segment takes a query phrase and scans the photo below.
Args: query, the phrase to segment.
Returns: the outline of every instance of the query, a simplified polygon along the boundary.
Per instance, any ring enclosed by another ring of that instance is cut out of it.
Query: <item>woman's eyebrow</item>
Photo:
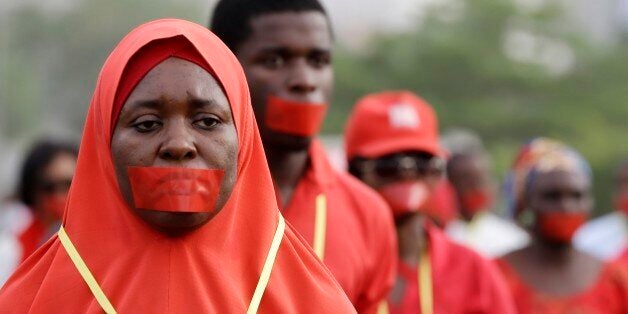
[[[131,103],[131,107],[128,109],[137,109],[141,108],[152,109],[158,109],[163,106],[163,102],[158,99],[148,99],[144,100],[138,100]]]

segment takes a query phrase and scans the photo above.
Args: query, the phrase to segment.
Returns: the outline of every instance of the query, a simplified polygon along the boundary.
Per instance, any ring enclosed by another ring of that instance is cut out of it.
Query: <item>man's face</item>
[[[263,141],[265,146],[276,146],[293,150],[308,149],[311,138],[270,131],[265,124],[265,117],[267,98],[271,95],[298,102],[317,103],[329,103],[333,82],[333,71],[331,65],[332,38],[327,18],[320,12],[311,11],[299,13],[295,12],[275,13],[258,16],[250,21],[252,33],[237,49],[236,54],[244,69],[250,89],[253,107]]]
[[[448,176],[449,180],[455,189],[461,206],[461,210],[468,210],[464,197],[470,195],[480,192],[492,197],[495,189],[493,181],[490,174],[488,159],[483,155],[479,153],[473,153],[475,154],[461,155],[454,156],[448,163]]]

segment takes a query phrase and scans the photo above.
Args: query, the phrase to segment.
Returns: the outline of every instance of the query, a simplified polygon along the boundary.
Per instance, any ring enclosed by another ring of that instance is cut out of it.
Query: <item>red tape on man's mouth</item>
[[[134,204],[136,208],[171,212],[210,212],[214,211],[224,174],[224,170],[212,169],[193,169],[177,167],[173,168],[151,167],[128,167],[129,180],[133,195]]]
[[[287,100],[271,95],[268,99],[265,117],[266,126],[270,129],[274,131],[298,136],[309,137],[316,135],[319,131],[323,122],[328,104],[318,103],[304,103]]]

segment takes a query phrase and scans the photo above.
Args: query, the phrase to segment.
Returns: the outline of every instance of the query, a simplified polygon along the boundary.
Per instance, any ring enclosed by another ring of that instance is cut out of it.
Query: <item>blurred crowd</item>
[[[188,22],[167,19],[149,23],[131,32],[107,61],[90,111],[81,145],[48,138],[35,142],[23,158],[15,191],[3,198],[0,207],[0,286],[0,311],[19,312],[63,299],[64,290],[76,298],[74,309],[119,308],[152,305],[150,292],[135,301],[125,293],[146,287],[158,297],[160,285],[185,290],[193,301],[172,304],[175,312],[211,305],[214,311],[234,311],[242,298],[201,300],[205,282],[220,282],[239,294],[243,288],[233,282],[246,282],[244,269],[264,264],[242,252],[258,246],[246,237],[217,239],[202,231],[214,224],[239,225],[262,238],[275,232],[273,210],[279,208],[279,222],[288,221],[285,232],[296,257],[278,259],[278,266],[291,269],[288,275],[272,273],[265,297],[255,305],[272,312],[345,312],[341,298],[363,313],[628,313],[628,160],[617,165],[612,195],[615,211],[593,219],[592,169],[584,156],[567,143],[540,135],[521,144],[507,173],[495,174],[492,157],[475,131],[462,128],[439,130],[438,104],[431,104],[413,91],[375,91],[356,100],[343,135],[346,169],[339,171],[331,167],[326,150],[317,139],[333,83],[331,27],[324,9],[316,0],[282,1],[221,0],[215,10],[208,29]],[[163,188],[158,174],[173,178],[202,176],[198,184],[216,181],[219,187],[210,203],[220,209],[197,225],[169,225],[186,214],[203,212],[205,198],[179,195],[151,201],[150,190]],[[227,119],[218,114],[193,119],[194,134],[183,125],[154,117],[184,115],[193,110],[169,111],[154,104],[158,100],[174,107],[199,108],[207,103],[230,104],[233,133],[239,153],[233,154],[229,135],[219,139],[210,134],[209,149],[195,137]],[[123,277],[160,276],[162,259],[188,266],[177,270],[182,278],[151,282],[133,281],[129,287],[116,283]],[[199,100],[205,89],[189,83],[186,67],[211,78],[210,101]],[[57,291],[47,288],[48,283],[63,281],[70,265],[75,265],[87,285],[80,280]],[[220,174],[201,174],[191,171],[203,155],[219,154],[206,163],[221,170]],[[97,213],[101,208],[130,208],[135,215]],[[151,118],[130,119],[139,105],[151,109]],[[301,283],[311,288],[311,295],[287,293]],[[193,101],[168,103],[186,89]],[[212,272],[205,272],[224,255],[231,256]],[[77,300],[93,293],[98,303],[83,303]],[[164,174],[158,169],[167,167],[188,171]],[[265,210],[250,212],[256,203],[269,204]],[[74,263],[58,256],[62,245]],[[95,270],[90,282],[81,269]],[[100,248],[105,252],[120,252],[118,256],[100,256]],[[217,247],[205,248],[201,242],[220,242]],[[223,41],[236,57],[222,51]],[[71,238],[79,250],[66,248]],[[84,252],[84,266],[74,260]],[[100,243],[99,249],[86,249],[90,243]],[[225,192],[224,185],[232,181],[233,189]],[[110,267],[105,258],[119,258]],[[273,178],[270,185],[265,180],[266,172]],[[169,246],[151,246],[160,240]],[[108,148],[101,140],[110,135]],[[341,289],[341,297],[329,297]],[[107,75],[119,75],[110,82]],[[119,226],[140,231],[132,233]],[[225,232],[241,229],[216,229]]]

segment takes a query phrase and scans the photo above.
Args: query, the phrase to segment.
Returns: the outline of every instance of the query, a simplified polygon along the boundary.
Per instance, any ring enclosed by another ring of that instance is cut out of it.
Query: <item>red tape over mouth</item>
[[[323,122],[328,105],[321,103],[306,103],[287,100],[274,96],[269,96],[266,109],[265,118],[266,126],[273,131],[299,136],[307,137],[311,137],[319,132]]]
[[[170,212],[212,212],[215,208],[224,174],[224,170],[214,169],[195,169],[176,167],[172,168],[154,167],[128,167],[129,180],[132,191],[134,204],[136,208]]]

